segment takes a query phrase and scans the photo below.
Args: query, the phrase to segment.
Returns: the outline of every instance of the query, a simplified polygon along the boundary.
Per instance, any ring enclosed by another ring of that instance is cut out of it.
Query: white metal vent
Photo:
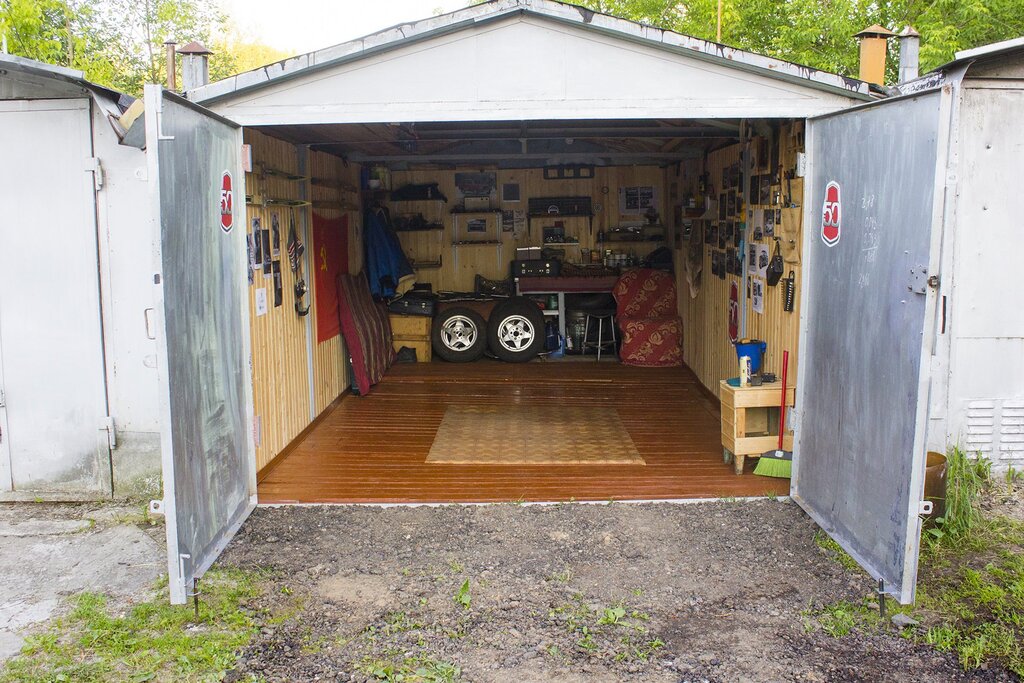
[[[996,401],[973,401],[968,403],[966,424],[968,429],[965,438],[965,446],[969,452],[979,452],[987,454],[993,452],[995,437]]]
[[[1003,459],[1009,459],[1013,460],[1024,459],[1024,400],[1007,400],[1002,403],[1002,409],[999,423],[999,449]]]
[[[1014,399],[1005,400],[982,400],[968,402],[966,424],[965,447],[970,452],[981,452],[997,460],[1006,461],[1024,460],[1024,400]]]

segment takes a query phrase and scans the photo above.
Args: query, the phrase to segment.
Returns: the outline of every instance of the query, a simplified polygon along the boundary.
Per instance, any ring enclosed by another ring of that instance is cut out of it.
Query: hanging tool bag
[[[766,278],[768,286],[776,286],[782,278],[785,268],[783,258],[780,249],[779,241],[776,240],[773,254],[766,270]]]
[[[437,296],[431,293],[413,290],[407,293],[403,296],[390,302],[388,309],[390,313],[433,317],[436,309]]]

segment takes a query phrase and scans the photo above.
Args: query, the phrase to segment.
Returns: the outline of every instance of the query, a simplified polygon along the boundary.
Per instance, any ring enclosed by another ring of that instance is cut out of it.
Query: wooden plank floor
[[[534,362],[518,365],[485,360],[470,364],[428,363],[395,366],[368,397],[347,396],[287,455],[260,476],[259,499],[261,503],[457,502],[673,499],[788,494],[789,481],[752,475],[753,463],[748,461],[746,472],[738,477],[722,460],[718,403],[702,392],[695,376],[688,369],[648,369],[627,367],[615,362]],[[424,463],[437,429],[449,405],[513,405],[547,406],[552,412],[569,405],[615,407],[646,465],[461,465]]]

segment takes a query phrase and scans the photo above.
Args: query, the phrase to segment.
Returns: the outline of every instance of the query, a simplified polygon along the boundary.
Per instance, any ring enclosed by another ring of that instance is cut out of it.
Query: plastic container
[[[932,513],[926,516],[924,521],[925,527],[934,525],[934,520],[945,516],[945,504],[947,485],[947,459],[944,454],[932,451],[928,451],[926,461],[924,499],[933,503]]]
[[[752,374],[761,372],[762,358],[767,346],[766,342],[758,340],[748,339],[743,339],[735,342],[735,347],[738,359],[742,359],[745,355],[750,358],[750,370]]]

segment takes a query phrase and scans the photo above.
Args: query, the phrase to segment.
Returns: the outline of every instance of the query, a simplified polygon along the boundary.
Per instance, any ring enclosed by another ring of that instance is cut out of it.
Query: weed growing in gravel
[[[575,593],[570,601],[550,609],[548,619],[562,621],[572,644],[579,650],[596,657],[609,658],[618,662],[647,660],[654,651],[664,647],[664,643],[660,638],[652,637],[644,623],[651,618],[645,613],[630,609],[621,601],[609,607],[597,608],[589,606],[581,593]]]
[[[462,573],[464,570],[464,566],[458,559],[452,558],[449,562],[449,567],[452,572],[458,574]]]
[[[398,661],[366,658],[357,667],[361,672],[372,677],[378,681],[389,683],[454,683],[462,675],[459,667],[448,662],[441,661],[425,656],[411,656],[402,658]]]
[[[466,579],[461,586],[454,597],[454,601],[468,611],[471,607],[472,598],[470,588],[470,580]]]
[[[550,580],[560,583],[568,583],[573,577],[573,572],[567,567],[560,572],[555,573],[551,575]]]
[[[203,578],[203,595],[198,622],[191,606],[173,606],[169,604],[165,580],[160,582],[158,594],[154,599],[134,605],[124,616],[111,616],[105,596],[95,593],[82,593],[72,599],[73,608],[68,615],[58,620],[45,632],[29,638],[20,656],[10,661],[0,674],[0,682],[55,681],[87,682],[168,680],[183,681],[219,679],[235,662],[237,651],[249,642],[257,630],[256,619],[242,604],[260,594],[257,576],[237,570],[210,570]]]

